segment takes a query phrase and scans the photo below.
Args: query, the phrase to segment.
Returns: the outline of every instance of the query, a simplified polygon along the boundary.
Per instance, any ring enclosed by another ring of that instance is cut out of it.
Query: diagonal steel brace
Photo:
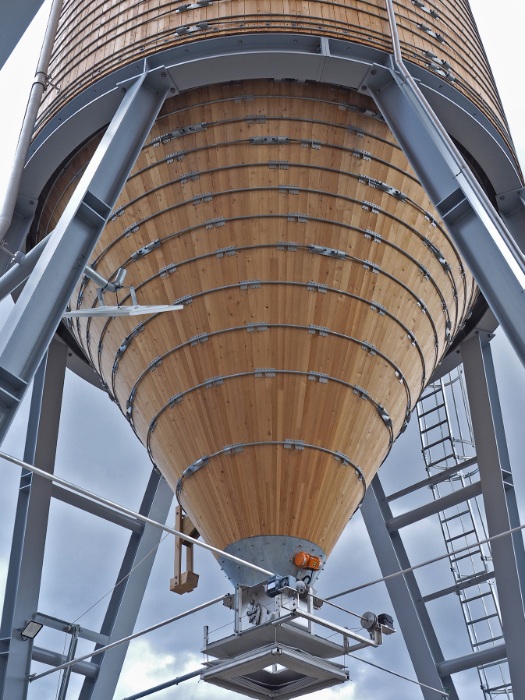
[[[27,388],[49,345],[72,293],[86,265],[171,85],[165,69],[161,68],[153,71],[145,71],[126,93],[108,128],[26,284],[5,325],[0,340],[0,444],[13,419]]]
[[[525,258],[514,236],[510,233],[419,88],[402,59],[392,2],[387,0],[394,52],[389,58],[389,66],[373,65],[359,90],[373,97],[415,171],[417,176],[447,227],[453,240],[473,274],[485,298],[509,339],[521,361],[525,366]]]

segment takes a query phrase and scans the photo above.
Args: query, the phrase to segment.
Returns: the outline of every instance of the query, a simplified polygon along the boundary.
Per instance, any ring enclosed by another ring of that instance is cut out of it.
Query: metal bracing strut
[[[491,537],[519,525],[519,516],[512,479],[512,475],[491,352],[487,334],[478,333],[463,343],[461,348],[470,407],[474,437],[478,453],[478,463],[488,530]],[[519,698],[525,697],[525,669],[522,652],[525,645],[525,551],[522,534],[518,532],[511,537],[499,538],[492,543],[492,555],[508,661],[514,697]]]
[[[523,252],[494,209],[486,195],[445,130],[403,62],[392,0],[386,0],[392,36],[394,54],[390,57],[388,69],[380,65],[372,67],[359,90],[373,97],[415,171],[417,176],[444,222],[461,254],[467,263],[491,309],[504,330],[521,361],[525,366],[525,265]]]
[[[31,660],[56,666],[68,659],[47,649],[34,646],[32,641],[21,639],[19,632],[31,618],[45,626],[68,632],[76,627],[37,612],[49,507],[53,497],[66,502],[73,507],[90,513],[131,531],[130,538],[100,632],[80,629],[79,636],[96,643],[98,648],[131,633],[138,615],[155,556],[155,552],[163,530],[135,519],[119,517],[110,508],[99,505],[95,509],[89,499],[65,497],[64,492],[49,481],[26,470],[22,475],[17,508],[0,635],[0,699],[5,700],[23,700],[27,697],[28,681]],[[35,462],[52,472],[57,442],[67,347],[58,339],[51,344],[48,360],[44,361],[35,378],[24,458]],[[71,667],[72,671],[86,677],[80,697],[92,700],[113,697],[128,645],[122,646],[94,658],[94,662],[80,662]],[[153,469],[140,510],[142,515],[165,523],[173,497],[172,491],[157,471]],[[67,675],[61,686],[61,697],[67,697]]]
[[[470,485],[477,484],[481,487],[462,365],[448,375],[429,384],[416,406],[417,410],[423,455],[428,476],[435,480],[430,485],[433,498],[441,502],[450,494],[464,493]],[[439,519],[456,587],[455,591],[459,599],[473,653],[496,646],[503,637],[499,604],[495,589],[490,546],[478,544],[488,537],[483,517],[477,497],[463,500],[454,507],[439,512]],[[478,666],[481,687],[486,699],[503,698],[513,700],[508,663],[504,660]],[[467,553],[460,551],[467,543],[478,545]]]
[[[391,601],[419,682],[435,687],[443,687],[448,694],[449,700],[460,700],[451,677],[438,671],[438,665],[444,658],[421,594],[414,573],[410,573],[393,577],[386,582]],[[392,520],[392,513],[378,476],[376,476],[369,487],[361,508],[361,512],[369,534],[383,577],[410,567],[407,554],[397,529],[387,527],[387,522]],[[421,688],[424,700],[436,700],[436,692]]]
[[[52,487],[52,483],[23,470],[20,483],[0,633],[0,699],[5,700],[24,700],[27,695],[28,677],[33,650],[33,640],[23,640],[19,632],[37,611]],[[36,461],[45,470],[52,473],[54,469],[67,349],[63,343],[55,340],[50,347],[47,358],[43,360],[34,382],[30,414],[24,455],[28,462]],[[45,412],[40,409],[45,405]]]
[[[140,533],[132,533],[117,579],[117,585],[113,591],[101,629],[101,633],[107,636],[107,644],[132,634],[138,616],[156,552],[162,533],[161,529],[145,524]],[[94,678],[86,677],[78,700],[106,700],[113,697],[129,644],[124,644],[93,658],[93,663],[99,667],[98,674]],[[166,522],[174,493],[157,470],[153,470],[140,509],[140,513],[160,522]],[[101,648],[104,644],[98,644],[96,648]]]
[[[170,86],[166,72],[162,69],[144,73],[126,93],[107,130],[4,326],[0,342],[0,443],[6,434],[28,386],[52,339],[74,289],[85,267],[156,117]]]

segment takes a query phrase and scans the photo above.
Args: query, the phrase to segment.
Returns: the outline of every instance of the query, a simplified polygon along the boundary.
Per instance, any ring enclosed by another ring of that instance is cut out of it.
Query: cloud
[[[128,696],[155,685],[181,674],[181,669],[177,668],[175,654],[161,653],[148,641],[143,638],[131,643],[116,692],[116,698]]]
[[[202,658],[199,654],[188,652],[174,654],[161,652],[158,647],[147,640],[141,639],[131,643],[116,692],[115,698],[120,700],[125,697],[147,689],[192,672],[202,667]],[[198,677],[184,682],[176,696],[189,700],[218,700],[232,698],[232,693],[201,682]],[[155,698],[167,700],[175,695],[177,691],[173,687],[155,694]]]

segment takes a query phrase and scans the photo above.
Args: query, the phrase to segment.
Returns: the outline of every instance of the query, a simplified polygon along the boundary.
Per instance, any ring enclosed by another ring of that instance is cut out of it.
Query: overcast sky
[[[59,475],[129,507],[138,508],[150,470],[149,459],[117,409],[101,392],[68,372],[56,470]],[[52,504],[39,611],[94,629],[99,626],[105,610],[104,601],[91,608],[113,586],[127,539],[126,533],[91,516],[74,513],[62,503]],[[200,667],[203,624],[214,630],[225,624],[224,634],[232,628],[231,614],[220,606],[132,642],[115,700]],[[522,78],[518,70],[525,10],[516,0],[495,4],[487,0],[473,0],[471,4],[500,90],[520,160],[525,163],[525,102],[520,92]],[[196,562],[202,581],[194,594],[178,597],[168,591],[173,555],[173,541],[169,536],[161,543],[137,626],[138,630],[232,589],[210,554],[197,552]],[[344,532],[319,581],[319,595],[324,596],[376,578],[380,573],[361,518],[358,514]],[[517,489],[525,505],[525,475],[520,473],[525,445],[522,423],[525,374],[500,331],[493,344]],[[37,34],[32,35],[23,51],[14,56],[0,74],[0,85],[4,106],[0,117],[3,136],[0,188],[4,186],[10,154],[8,149],[14,145],[27,91],[37,58],[30,59],[30,48],[38,44]],[[341,687],[311,695],[312,700],[364,700],[418,700],[422,697],[417,687],[351,660],[348,664],[352,681]],[[388,492],[409,483],[415,473],[424,478],[415,420],[396,445],[381,473]],[[0,599],[4,585],[19,475],[16,467],[0,462],[0,511],[4,519],[0,534]],[[430,609],[447,657],[469,652],[467,639],[452,598]],[[386,639],[383,648],[365,653],[362,657],[414,677],[400,633]],[[430,521],[417,525],[417,531],[406,533],[413,564],[429,557],[430,553],[443,551],[436,523]],[[240,696],[194,681],[152,696],[159,700],[233,699]],[[342,605],[359,613],[368,610],[392,612],[384,585],[378,585],[339,600]],[[54,700],[58,688],[58,673],[30,686],[29,700]],[[22,456],[25,406],[1,449]],[[482,699],[476,673],[468,673],[455,677],[462,699]],[[63,634],[42,631],[37,643],[61,652],[67,642]],[[424,591],[430,577],[439,576],[452,583],[445,564],[419,575]],[[74,698],[82,680],[73,675],[70,698]],[[90,650],[82,644],[79,653]],[[45,669],[35,663],[34,670]]]

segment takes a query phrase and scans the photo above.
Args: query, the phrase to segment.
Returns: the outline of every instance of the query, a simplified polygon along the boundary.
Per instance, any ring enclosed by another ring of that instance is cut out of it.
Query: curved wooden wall
[[[170,47],[194,42],[204,38],[251,33],[285,32],[326,36],[358,43],[391,53],[391,39],[384,0],[357,0],[347,3],[324,0],[289,0],[283,4],[281,0],[208,0],[165,2],[157,0],[129,0],[122,2],[102,2],[95,0],[70,0],[65,4],[50,72],[54,84],[60,85],[60,93],[49,89],[40,117],[39,128],[74,96],[119,67]],[[406,59],[436,74],[456,87],[483,113],[488,117],[506,141],[510,143],[506,121],[487,60],[468,3],[451,0],[402,0],[395,3],[403,53]]]
[[[469,311],[476,288],[396,142],[372,104],[359,94],[323,86],[258,81],[206,88],[179,95],[165,105],[97,247],[92,265],[108,279],[121,267],[127,268],[126,283],[136,287],[139,303],[168,303],[183,299],[184,311],[150,317],[80,320],[71,328],[104,382],[207,541],[221,548],[246,537],[278,533],[307,539],[329,552],[364,494],[363,474],[368,483],[403,427],[423,387]],[[95,139],[65,165],[46,195],[37,226],[41,237],[53,228],[95,145]],[[84,308],[98,304],[94,284],[84,279],[71,305]]]

